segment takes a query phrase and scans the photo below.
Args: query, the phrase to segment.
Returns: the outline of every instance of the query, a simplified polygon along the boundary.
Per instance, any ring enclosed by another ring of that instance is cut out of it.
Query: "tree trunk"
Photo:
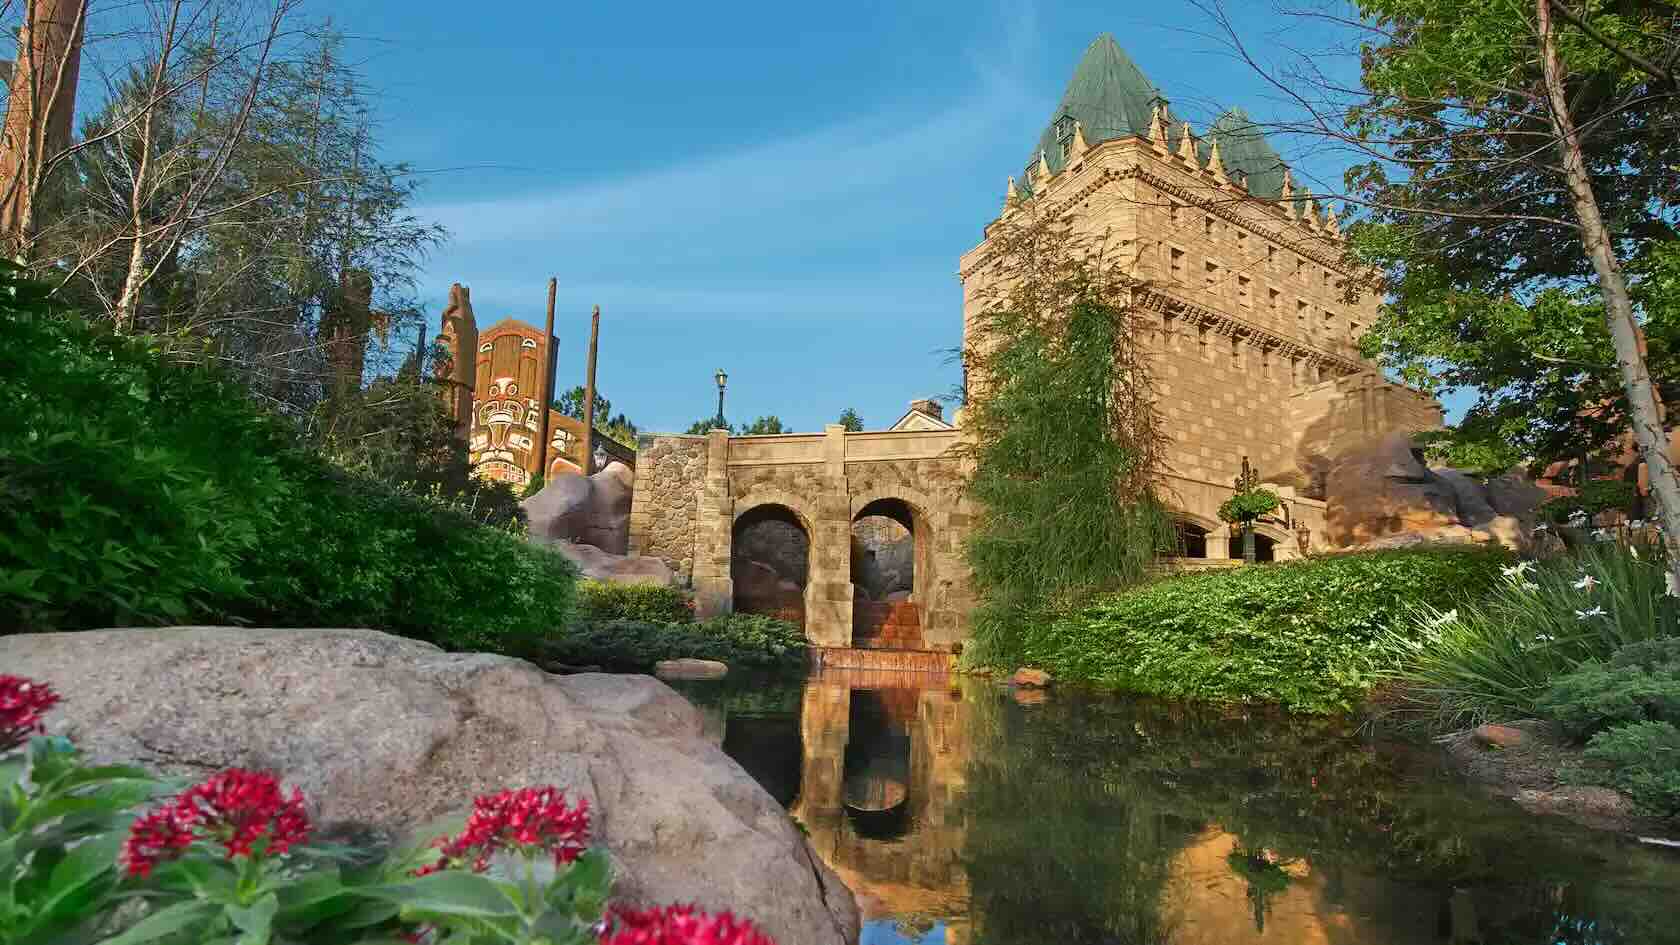
[[[1670,573],[1680,582],[1680,482],[1668,452],[1668,439],[1663,429],[1662,412],[1641,346],[1627,284],[1601,216],[1583,156],[1578,133],[1568,108],[1563,79],[1563,67],[1555,44],[1550,0],[1536,0],[1543,76],[1556,140],[1572,205],[1580,224],[1582,242],[1599,280],[1605,307],[1605,319],[1615,347],[1637,450],[1647,467],[1651,491],[1656,499]]]
[[[10,93],[0,137],[0,242],[7,252],[17,252],[26,256],[36,230],[36,203],[46,180],[47,165],[65,151],[70,142],[87,0],[26,0],[23,22],[17,33],[18,51],[9,81]]]

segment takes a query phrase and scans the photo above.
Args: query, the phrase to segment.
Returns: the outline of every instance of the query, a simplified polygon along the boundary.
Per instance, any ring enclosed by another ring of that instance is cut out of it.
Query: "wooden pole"
[[[546,458],[551,435],[550,426],[550,405],[553,399],[553,382],[556,360],[557,340],[554,336],[554,324],[557,278],[551,277],[548,288],[544,343],[544,361],[539,383],[540,437],[532,453],[534,468],[530,471],[533,476],[546,476]]]
[[[600,316],[600,306],[593,306],[591,332],[587,355],[586,382],[584,396],[584,433],[582,470],[585,476],[593,475],[593,448],[595,387],[596,383],[596,362]]]

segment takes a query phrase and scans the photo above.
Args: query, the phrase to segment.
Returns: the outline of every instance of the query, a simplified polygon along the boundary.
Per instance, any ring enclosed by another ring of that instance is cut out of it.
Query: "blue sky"
[[[727,4],[504,2],[479,9],[441,0],[357,0],[334,11],[380,100],[385,156],[426,170],[418,212],[452,233],[424,270],[418,293],[435,321],[452,280],[470,285],[481,328],[510,315],[540,324],[547,278],[558,276],[559,385],[582,384],[589,306],[602,306],[599,388],[645,430],[677,430],[714,411],[716,367],[730,374],[727,414],[736,422],[772,412],[796,430],[816,430],[852,406],[874,427],[891,423],[914,397],[948,393],[960,377],[947,352],[960,341],[960,290],[955,265],[1000,206],[1005,178],[1023,165],[1083,50],[1098,33],[1109,30],[1155,82],[1198,125],[1222,105],[1241,104],[1261,119],[1282,109],[1277,93],[1226,53],[1190,2]],[[1290,25],[1244,0],[1242,22],[1253,42],[1288,41]]]

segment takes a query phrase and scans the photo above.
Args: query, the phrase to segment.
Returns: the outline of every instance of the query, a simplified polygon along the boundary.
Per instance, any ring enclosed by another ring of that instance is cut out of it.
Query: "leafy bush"
[[[590,625],[622,620],[656,623],[693,623],[693,610],[686,593],[679,588],[651,583],[621,584],[588,580],[578,585],[578,621]]]
[[[1606,511],[1629,511],[1638,497],[1634,484],[1618,480],[1590,480],[1579,487],[1576,494],[1567,496],[1558,496],[1544,502],[1537,510],[1546,520],[1555,523],[1566,523],[1573,516],[1583,515],[1589,520],[1595,519],[1599,514]]]
[[[1375,681],[1382,641],[1419,602],[1445,607],[1486,592],[1498,579],[1500,566],[1511,560],[1505,552],[1483,547],[1386,550],[1167,578],[1140,589],[1103,598],[1044,625],[1024,630],[1026,661],[1062,676],[1155,695],[1218,701],[1272,701],[1297,711],[1322,712],[1350,708]]]
[[[29,737],[58,697],[47,685],[0,674],[0,890],[0,940],[11,945],[266,943],[273,945],[370,945],[403,941],[476,945],[626,945],[650,941],[689,945],[727,941],[747,945],[775,945],[749,921],[691,910],[607,908],[612,881],[610,857],[590,847],[591,811],[553,787],[532,787],[479,796],[470,815],[385,854],[315,844],[306,798],[295,789],[288,796],[272,773],[230,768],[179,791],[137,767],[89,765],[64,738]]]
[[[1396,711],[1420,716],[1432,727],[1453,730],[1486,722],[1542,715],[1539,701],[1556,680],[1589,661],[1608,661],[1620,646],[1680,635],[1680,600],[1667,596],[1661,547],[1595,541],[1572,554],[1545,562],[1513,564],[1491,594],[1473,604],[1420,606],[1406,628],[1390,637],[1391,677],[1402,685],[1403,699]]]
[[[536,650],[536,658],[574,666],[592,665],[614,670],[645,671],[661,660],[687,658],[718,660],[739,668],[796,669],[804,664],[806,645],[802,630],[792,623],[758,615],[732,614],[697,623],[657,623],[627,620],[611,621],[600,624],[579,624],[562,635],[541,641]]]
[[[573,609],[575,569],[559,554],[530,546],[510,532],[480,526],[436,500],[406,495],[344,473],[298,444],[292,427],[254,407],[238,384],[211,368],[170,363],[167,339],[122,336],[50,307],[41,289],[0,268],[0,322],[9,343],[0,347],[0,371],[14,393],[9,410],[0,413],[0,497],[8,516],[0,535],[0,626],[12,631],[191,622],[256,622],[377,627],[459,648],[503,649],[507,638],[545,634],[565,625]]]
[[[1541,715],[1559,722],[1573,735],[1584,738],[1611,727],[1645,721],[1680,723],[1680,637],[1627,644],[1616,651],[1607,665],[1591,659],[1553,681],[1549,689],[1536,700]]]
[[[1618,726],[1593,735],[1584,753],[1586,764],[1567,768],[1563,773],[1566,780],[1615,788],[1628,796],[1644,811],[1663,817],[1680,817],[1680,730],[1673,723],[1645,721]]]

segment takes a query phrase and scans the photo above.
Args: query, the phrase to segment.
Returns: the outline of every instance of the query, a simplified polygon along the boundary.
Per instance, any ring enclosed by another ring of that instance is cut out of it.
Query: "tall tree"
[[[1567,436],[1580,435],[1582,452],[1600,448],[1610,430],[1629,430],[1647,469],[1675,574],[1680,580],[1680,481],[1669,456],[1658,387],[1675,384],[1671,357],[1653,371],[1653,355],[1672,351],[1677,212],[1680,208],[1680,18],[1668,0],[1498,0],[1462,4],[1412,0],[1357,0],[1358,21],[1332,20],[1357,32],[1361,88],[1335,81],[1323,50],[1272,78],[1306,116],[1291,129],[1365,158],[1347,176],[1345,198],[1366,210],[1366,219],[1350,229],[1350,252],[1380,270],[1380,282],[1352,289],[1387,288],[1393,299],[1365,345],[1416,378],[1443,360],[1448,377],[1482,387],[1470,428],[1508,433],[1531,424],[1536,447],[1557,450]],[[1218,0],[1205,3],[1237,52],[1262,69]],[[1524,361],[1542,377],[1532,383],[1519,378]]]
[[[738,435],[749,436],[782,434],[787,431],[778,417],[774,415],[765,415],[759,417],[740,431]]]
[[[611,401],[596,391],[593,415],[597,430],[620,444],[635,449],[639,427],[622,412],[613,415]],[[580,385],[562,393],[552,404],[562,415],[582,420],[584,416],[583,404],[586,390]]]
[[[1140,285],[1101,237],[1080,237],[1069,220],[1054,219],[1030,203],[988,231],[994,254],[987,266],[994,280],[979,291],[982,304],[963,355],[976,394],[969,404],[967,428],[975,467],[968,487],[979,511],[965,550],[980,600],[972,618],[977,662],[1016,666],[1029,654],[1031,633],[1053,613],[1092,594],[1142,582],[1157,553],[1171,547],[1174,529],[1156,490],[1163,472],[1164,438],[1154,406],[1154,385],[1148,358],[1140,347],[1132,300]]]
[[[835,422],[843,427],[849,432],[861,432],[864,428],[864,421],[853,408],[847,407],[841,413]]]

